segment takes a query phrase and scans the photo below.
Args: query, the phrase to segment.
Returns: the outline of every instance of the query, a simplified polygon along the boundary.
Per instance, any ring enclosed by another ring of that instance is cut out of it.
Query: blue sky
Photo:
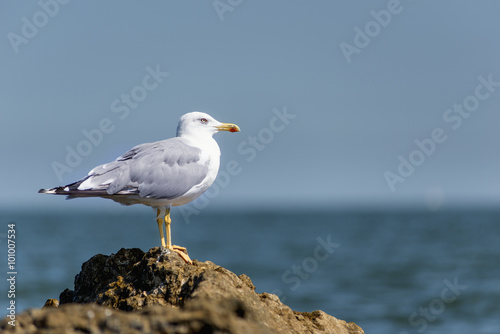
[[[493,1],[315,1],[179,1],[175,2],[71,1],[42,0],[38,2],[4,2],[0,4],[1,67],[0,86],[2,173],[1,207],[84,207],[90,204],[119,209],[112,201],[89,200],[64,202],[57,198],[36,194],[39,188],[67,184],[84,176],[93,167],[113,159],[135,145],[174,136],[178,117],[193,110],[206,111],[220,121],[237,123],[243,132],[215,135],[222,151],[221,169],[225,174],[208,199],[212,207],[274,205],[347,207],[412,205],[436,210],[454,205],[496,205],[500,196],[499,169],[500,45],[498,41],[500,3]],[[80,155],[67,158],[70,150]]]

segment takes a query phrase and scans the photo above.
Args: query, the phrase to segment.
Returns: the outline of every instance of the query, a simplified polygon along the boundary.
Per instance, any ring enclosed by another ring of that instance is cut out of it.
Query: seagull
[[[240,132],[240,128],[236,125],[231,123],[221,123],[208,114],[196,111],[182,115],[179,120],[176,137],[151,143],[140,144],[119,157],[115,161],[98,166],[91,170],[85,178],[67,185],[48,189],[40,189],[38,193],[61,195],[66,195],[68,199],[80,197],[98,197],[111,199],[124,205],[143,204],[151,207],[157,211],[156,221],[158,225],[161,241],[162,253],[169,253],[173,251],[179,254],[185,262],[192,263],[184,247],[172,245],[170,225],[170,207],[186,204],[194,200],[204,193],[213,183],[217,175],[220,163],[220,148],[212,136],[220,131]],[[163,230],[165,224],[165,235]]]

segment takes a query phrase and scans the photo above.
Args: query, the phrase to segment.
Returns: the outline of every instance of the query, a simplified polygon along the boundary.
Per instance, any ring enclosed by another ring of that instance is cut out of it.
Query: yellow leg
[[[174,245],[172,245],[171,238],[171,229],[170,227],[171,223],[170,212],[170,208],[167,208],[165,214],[164,220],[165,224],[166,232],[167,248],[171,250],[176,252],[186,263],[192,264],[192,261],[188,255],[187,252],[186,248]]]
[[[165,223],[166,232],[167,248],[170,249],[174,249],[172,248],[171,237],[171,229],[170,227],[171,223],[170,212],[170,208],[167,208],[166,211],[164,219]]]
[[[162,248],[163,249],[167,247],[165,243],[165,241],[163,229],[163,220],[161,217],[161,210],[159,209],[157,209],[157,221],[160,235]]]

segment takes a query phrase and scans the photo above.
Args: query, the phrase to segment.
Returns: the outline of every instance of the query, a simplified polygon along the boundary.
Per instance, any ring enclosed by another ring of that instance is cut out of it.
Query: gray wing
[[[96,196],[109,195],[115,195],[138,194],[142,197],[161,199],[173,199],[184,194],[194,186],[202,182],[208,171],[208,165],[200,163],[201,149],[187,145],[182,138],[172,138],[162,141],[139,145],[122,155],[113,162],[96,167],[90,172],[88,177],[70,186],[76,190],[71,196],[77,198],[79,192],[85,196],[91,196],[92,192]]]

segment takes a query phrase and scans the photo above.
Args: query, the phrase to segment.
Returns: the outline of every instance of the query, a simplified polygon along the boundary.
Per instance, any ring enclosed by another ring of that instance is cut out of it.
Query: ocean
[[[309,212],[294,210],[249,210],[207,211],[190,217],[189,222],[174,207],[172,229],[174,244],[187,247],[191,258],[203,261],[209,260],[238,274],[246,274],[252,279],[257,291],[275,293],[295,311],[321,310],[340,319],[355,323],[371,334],[441,333],[470,334],[500,333],[500,211],[482,210],[460,210],[437,212],[405,210],[316,210]],[[112,254],[123,248],[140,248],[145,251],[160,244],[153,210],[145,207],[138,211],[117,207],[117,210],[77,211],[3,212],[0,221],[1,273],[7,279],[8,225],[15,223],[16,312],[43,305],[47,298],[57,298],[65,288],[73,288],[74,277],[80,270],[81,264],[97,253]],[[2,308],[6,314],[9,301],[7,280],[2,278]]]

